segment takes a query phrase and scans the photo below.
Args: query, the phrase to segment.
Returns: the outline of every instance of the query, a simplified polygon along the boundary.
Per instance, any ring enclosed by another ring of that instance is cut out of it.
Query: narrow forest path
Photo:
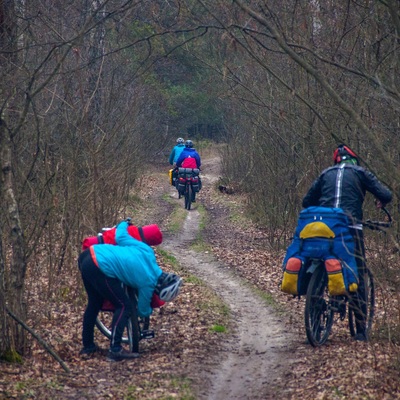
[[[232,399],[275,399],[274,389],[285,373],[290,363],[290,355],[292,351],[293,342],[291,336],[280,319],[252,289],[209,253],[190,250],[190,245],[196,238],[199,230],[200,216],[195,204],[193,209],[189,211],[183,210],[187,215],[181,232],[172,238],[166,237],[163,243],[162,247],[174,256],[181,265],[200,278],[219,295],[223,302],[230,308],[233,321],[234,330],[233,334],[229,335],[224,343],[222,352],[215,355],[210,354],[210,362],[197,367],[202,384],[198,391],[198,398],[219,400]],[[212,159],[209,167],[203,169],[209,173],[201,176],[205,185],[211,185],[218,175],[217,159]],[[177,198],[176,191],[171,187],[171,196]]]

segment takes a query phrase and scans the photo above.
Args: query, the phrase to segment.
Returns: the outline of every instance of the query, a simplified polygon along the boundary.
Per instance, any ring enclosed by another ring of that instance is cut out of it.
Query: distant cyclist
[[[185,143],[185,148],[180,155],[176,163],[177,167],[196,169],[200,169],[201,163],[201,159],[199,153],[195,149],[192,141],[188,139]],[[192,202],[196,201],[195,199],[196,193],[194,190],[192,193]],[[198,177],[199,185],[199,191],[202,185],[200,177]]]
[[[196,168],[200,169],[201,164],[201,160],[200,156],[196,150],[195,150],[193,142],[191,140],[187,140],[185,143],[185,147],[184,149],[178,158],[176,163],[177,167],[190,168]]]
[[[341,208],[352,217],[353,223],[350,227],[350,232],[355,240],[356,250],[356,260],[359,273],[359,278],[358,299],[355,299],[354,312],[355,312],[357,333],[354,338],[356,340],[367,341],[366,320],[366,300],[364,276],[365,270],[365,251],[362,227],[363,212],[362,208],[365,196],[367,191],[374,195],[377,200],[377,207],[383,207],[392,200],[392,192],[385,186],[370,172],[360,166],[358,157],[349,147],[342,144],[338,146],[334,153],[333,158],[334,166],[326,169],[321,174],[314,182],[303,200],[302,204],[304,208],[315,206]]]
[[[79,255],[78,263],[88,298],[88,303],[84,314],[82,336],[83,347],[80,354],[87,355],[97,352],[98,348],[94,342],[94,332],[95,322],[105,299],[109,300],[115,307],[112,323],[110,347],[107,358],[113,361],[136,358],[138,354],[129,352],[122,347],[121,342],[123,332],[132,313],[132,304],[122,287],[121,282],[128,286],[138,290],[138,313],[140,317],[147,317],[153,312],[155,298],[167,302],[174,300],[179,293],[182,282],[181,278],[175,274],[163,272],[157,263],[153,249],[143,242],[133,238],[128,231],[128,224],[125,220],[117,226],[115,237],[116,245],[110,244],[94,244]]]
[[[185,142],[183,138],[179,137],[176,141],[177,144],[174,146],[170,154],[169,159],[169,164],[172,165],[176,164],[177,161],[180,155],[185,148]]]
[[[176,180],[178,177],[178,168],[176,167],[176,163],[180,155],[185,148],[185,142],[183,138],[179,137],[176,142],[177,143],[172,150],[169,157],[169,163],[174,166],[172,174],[172,182],[175,186],[176,184]]]

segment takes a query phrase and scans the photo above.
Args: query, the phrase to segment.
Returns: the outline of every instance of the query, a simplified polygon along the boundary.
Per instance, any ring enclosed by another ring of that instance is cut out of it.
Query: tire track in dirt
[[[207,253],[199,253],[189,249],[190,243],[195,240],[199,229],[200,214],[196,209],[196,204],[191,211],[182,210],[187,214],[181,233],[171,238],[165,238],[162,247],[173,255],[181,265],[200,278],[219,295],[223,302],[229,306],[234,323],[235,330],[232,335],[228,335],[223,347],[223,351],[218,354],[210,354],[210,362],[197,367],[202,383],[198,390],[198,399],[224,400],[229,399],[269,399],[282,398],[283,377],[290,364],[290,356],[294,347],[292,336],[285,328],[283,322],[265,303],[261,298],[227,268]],[[171,196],[177,198],[176,192],[171,189]],[[204,181],[208,178],[203,176]]]

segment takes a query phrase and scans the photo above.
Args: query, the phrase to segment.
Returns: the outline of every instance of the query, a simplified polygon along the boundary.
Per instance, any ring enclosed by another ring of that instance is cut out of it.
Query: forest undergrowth
[[[52,399],[105,398],[128,399],[194,399],[194,388],[198,366],[212,353],[218,353],[224,337],[210,328],[221,319],[215,294],[187,273],[164,254],[157,254],[162,269],[178,271],[186,282],[182,293],[177,300],[152,316],[152,324],[156,332],[156,338],[143,344],[141,358],[131,363],[108,363],[104,355],[109,342],[98,333],[96,338],[103,351],[88,359],[79,358],[81,323],[85,302],[84,292],[76,264],[61,273],[46,271],[46,260],[30,269],[28,299],[30,310],[28,325],[42,336],[55,350],[70,368],[68,374],[33,338],[29,337],[29,351],[22,364],[0,363],[0,398],[31,399]],[[204,187],[197,200],[206,211],[207,219],[200,238],[221,262],[227,265],[257,290],[267,294],[271,304],[285,321],[285,330],[294,332],[298,339],[296,348],[282,381],[285,391],[285,398],[298,399],[395,399],[400,397],[397,294],[381,280],[377,279],[377,324],[371,341],[367,343],[352,342],[346,323],[335,323],[330,339],[324,346],[313,348],[306,341],[303,317],[304,300],[290,297],[280,292],[281,268],[284,250],[275,250],[269,245],[270,231],[251,222],[246,215],[246,197],[242,194],[230,194],[218,192],[217,187]],[[184,204],[168,198],[167,168],[163,166],[143,182],[135,195],[137,201],[124,213],[132,217],[136,224],[158,223],[166,235],[173,235],[170,225],[172,216]],[[378,256],[370,253],[369,257],[373,260]]]

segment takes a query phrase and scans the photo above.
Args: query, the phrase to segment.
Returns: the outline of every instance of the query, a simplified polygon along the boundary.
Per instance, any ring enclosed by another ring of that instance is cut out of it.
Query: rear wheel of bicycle
[[[192,197],[192,188],[190,183],[186,185],[185,196],[185,209],[189,210],[191,209]]]
[[[307,337],[311,345],[315,347],[324,344],[328,338],[332,328],[334,312],[330,306],[330,302],[327,285],[328,279],[326,271],[323,266],[319,266],[312,274],[308,287],[306,296],[305,313],[305,324]]]
[[[122,339],[122,343],[128,344],[130,352],[139,352],[139,342],[141,338],[141,333],[139,324],[139,320],[137,308],[137,297],[132,288],[127,292],[132,301],[133,305],[133,313],[129,319],[125,330]],[[96,320],[96,325],[100,332],[104,335],[109,339],[111,339],[111,328],[112,324],[113,312],[111,311],[101,311],[98,316]],[[149,325],[149,320],[150,319],[146,318],[147,322]]]
[[[373,276],[372,272],[367,268],[364,278],[365,297],[366,303],[366,312],[367,316],[366,321],[366,332],[368,336],[372,328],[373,321],[375,310],[375,290]],[[355,336],[356,334],[355,311],[353,307],[360,307],[359,303],[360,299],[356,298],[357,303],[352,305],[352,299],[350,299],[348,314],[349,328],[351,336]]]
[[[96,325],[100,332],[109,339],[111,339],[111,328],[112,324],[113,312],[109,311],[100,311],[96,320]],[[127,335],[124,335],[122,339],[123,344],[124,343],[128,343],[128,339]]]
[[[141,336],[140,328],[139,324],[139,320],[137,305],[137,296],[132,289],[132,293],[130,293],[130,298],[132,299],[133,307],[133,311],[131,317],[129,318],[127,326],[129,350],[134,353],[139,353],[139,343]]]

